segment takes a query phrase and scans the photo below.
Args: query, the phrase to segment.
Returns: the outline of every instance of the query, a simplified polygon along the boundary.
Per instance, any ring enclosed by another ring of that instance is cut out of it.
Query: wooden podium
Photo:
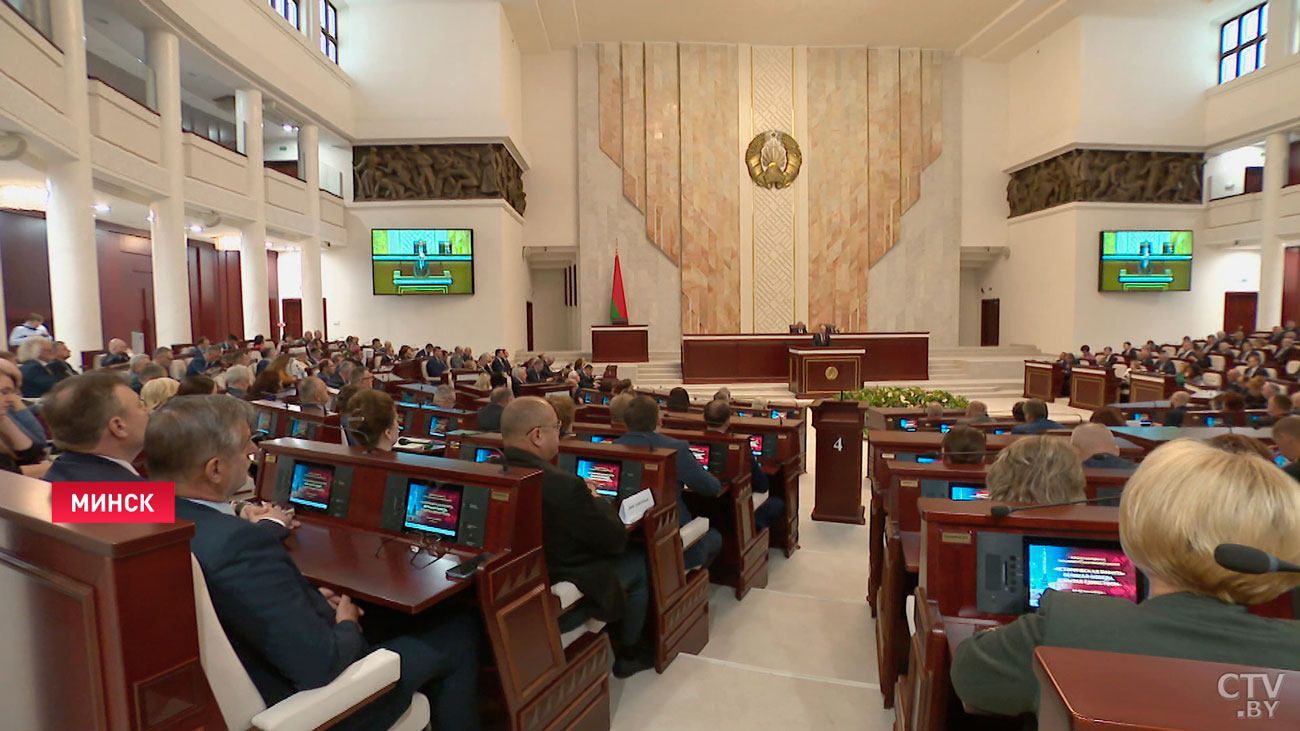
[[[1179,388],[1176,377],[1165,373],[1147,372],[1136,372],[1130,371],[1130,401],[1163,401],[1169,399]]]
[[[1119,380],[1109,368],[1077,366],[1071,370],[1071,383],[1069,405],[1074,408],[1094,410],[1119,402]]]
[[[811,397],[829,395],[844,391],[852,391],[861,388],[863,382],[862,361],[866,352],[865,348],[792,348],[788,348],[789,369],[789,390],[801,397]]]
[[[865,523],[862,499],[863,480],[862,457],[863,429],[865,424],[866,404],[858,401],[840,401],[827,399],[817,401],[813,406],[813,425],[816,430],[816,456],[815,503],[811,516],[813,520],[861,525]]]
[[[592,361],[600,363],[619,363],[648,362],[648,325],[628,325],[624,326],[591,326],[592,342]]]
[[[1056,362],[1025,360],[1024,365],[1024,373],[1023,396],[1027,398],[1036,398],[1052,403],[1060,393],[1064,384],[1064,372],[1060,364]]]

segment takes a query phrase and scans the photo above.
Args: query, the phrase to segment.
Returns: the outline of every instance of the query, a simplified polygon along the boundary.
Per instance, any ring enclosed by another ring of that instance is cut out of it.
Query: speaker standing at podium
[[[1201,442],[1178,440],[1156,449],[1141,465],[1124,489],[1120,503],[1119,532],[1125,553],[1150,580],[1149,596],[1138,605],[1122,598],[1046,591],[1037,610],[1000,629],[978,633],[958,646],[951,667],[952,685],[966,706],[1009,716],[1038,711],[1039,690],[1034,671],[1034,648],[1044,645],[1295,670],[1300,670],[1300,624],[1248,614],[1245,606],[1267,602],[1300,584],[1300,574],[1247,575],[1226,570],[1216,563],[1214,552],[1219,543],[1241,543],[1259,548],[1288,562],[1300,562],[1300,494],[1290,477],[1258,456],[1225,452]]]
[[[831,344],[831,333],[828,325],[822,323],[819,327],[818,332],[813,334],[813,347],[829,347]]]

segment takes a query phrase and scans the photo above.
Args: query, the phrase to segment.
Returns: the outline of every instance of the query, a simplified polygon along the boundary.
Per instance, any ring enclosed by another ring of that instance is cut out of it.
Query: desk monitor
[[[989,493],[986,485],[979,483],[960,483],[950,482],[948,485],[949,493],[948,498],[955,501],[984,500],[989,499]]]
[[[932,464],[937,463],[941,460],[939,456],[931,454],[919,454],[915,456],[915,461],[920,464]]]
[[[992,430],[992,433],[996,435],[1002,435],[1011,433],[1010,429],[1001,428]]]
[[[478,463],[487,462],[491,460],[496,454],[496,450],[485,447],[476,447],[474,454],[474,461]]]
[[[406,506],[403,529],[412,532],[430,534],[442,538],[450,538],[454,543],[458,537],[463,486],[411,478],[408,482]]]
[[[699,464],[707,469],[710,464],[710,458],[712,449],[711,445],[706,445],[690,444],[688,448],[693,456]]]
[[[441,418],[435,415],[430,415],[428,434],[430,437],[445,438],[448,432],[454,431],[458,428],[456,419],[451,417]]]
[[[785,414],[780,410],[776,409],[772,409],[769,414],[769,418],[776,419],[784,418]]]
[[[400,407],[419,408],[422,404],[410,401],[402,400],[396,402],[396,405]]]
[[[602,396],[602,401],[600,402],[604,405],[608,405],[611,401],[611,397],[606,395],[607,396]]]
[[[1213,427],[1217,425],[1217,418],[1210,416],[1204,417],[1204,425],[1208,427]]]
[[[622,466],[621,462],[601,460],[579,457],[576,463],[576,474],[584,480],[595,486],[597,494],[606,497],[617,498],[619,490],[619,477]]]
[[[256,421],[254,427],[254,431],[262,431],[272,435],[275,435],[275,427],[277,419],[277,414],[267,409],[258,408],[256,415]]]
[[[1289,462],[1286,457],[1280,454],[1275,454],[1274,460],[1278,467],[1285,467]]]
[[[1124,553],[1118,541],[1104,541],[1069,538],[1025,536],[1023,540],[1027,570],[1027,610],[1036,609],[1040,604],[1042,594],[1049,589],[1066,592],[1123,598],[1136,603],[1139,597],[1139,581],[1137,568]]]
[[[763,455],[765,437],[762,435],[749,435],[749,442],[751,450],[754,456],[758,457]]]
[[[918,427],[918,421],[914,419],[899,419],[897,423],[899,429],[905,431],[916,431]]]
[[[748,417],[752,415],[748,412],[740,411],[736,411],[733,415],[737,417]]]
[[[690,443],[688,447],[695,458],[705,469],[716,476],[724,473],[726,469],[727,457],[726,446],[721,444],[708,444]]]
[[[305,420],[295,419],[291,421],[288,437],[306,439],[310,440],[315,438],[317,424]]]
[[[607,435],[601,435],[593,434],[589,436],[589,440],[593,443],[612,443],[616,437]]]
[[[953,425],[949,423],[941,423],[939,426],[939,431],[942,433],[946,433],[951,430]]]
[[[290,456],[280,455],[274,464],[275,474],[270,498],[272,502],[291,505],[304,511],[324,513],[329,516],[342,519],[348,516],[353,470],[351,466],[305,460]],[[272,467],[268,460],[266,468]]]
[[[621,460],[588,456],[563,452],[558,456],[557,464],[560,469],[574,473],[585,480],[596,483],[598,494],[616,501],[620,501],[642,490],[642,479],[644,463],[638,460]]]

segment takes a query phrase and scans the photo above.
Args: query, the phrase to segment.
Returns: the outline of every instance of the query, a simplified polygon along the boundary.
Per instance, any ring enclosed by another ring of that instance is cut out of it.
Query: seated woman
[[[1047,591],[1037,611],[999,629],[976,634],[958,646],[951,667],[952,686],[966,705],[991,713],[1014,715],[1036,712],[1040,693],[1034,674],[1034,648],[1044,645],[1295,670],[1300,670],[1300,624],[1248,614],[1246,606],[1267,602],[1300,584],[1300,575],[1281,573],[1246,575],[1219,568],[1213,556],[1217,544],[1236,543],[1257,547],[1286,561],[1300,562],[1300,493],[1291,477],[1254,454],[1234,453],[1200,442],[1177,439],[1151,452],[1127,484],[1120,501],[1119,534],[1125,553],[1149,580],[1149,595],[1137,605],[1125,599]]]
[[[1120,427],[1127,426],[1127,421],[1122,413],[1117,407],[1111,406],[1105,406],[1093,412],[1089,420],[1090,423],[1101,424],[1105,426],[1113,426]]]
[[[1267,381],[1263,376],[1253,376],[1246,381],[1244,399],[1246,409],[1261,409],[1266,408],[1268,397],[1263,393],[1263,389]]]
[[[560,421],[560,436],[563,438],[571,435],[573,423],[576,417],[577,406],[573,400],[562,394],[550,394],[545,398],[551,405]]]
[[[164,377],[151,380],[143,385],[141,392],[141,398],[152,413],[177,394],[181,384],[173,379]]]
[[[1085,479],[1079,459],[1065,438],[1045,436],[1029,436],[1016,441],[1001,451],[987,472],[986,483],[991,500],[1016,503],[1045,504],[1085,499]]]
[[[344,418],[348,436],[360,445],[373,450],[391,451],[399,438],[400,431],[395,403],[391,396],[384,392],[371,389],[363,389],[348,401]]]
[[[10,410],[14,403],[21,403],[21,391],[15,379],[8,372],[0,371],[0,470],[16,473],[30,474],[40,476],[31,470],[21,469],[27,466],[37,467],[44,460],[45,452],[43,445],[38,446],[10,416]]]
[[[690,411],[690,398],[689,393],[685,388],[679,387],[674,387],[669,393],[665,409],[668,413],[685,413]]]

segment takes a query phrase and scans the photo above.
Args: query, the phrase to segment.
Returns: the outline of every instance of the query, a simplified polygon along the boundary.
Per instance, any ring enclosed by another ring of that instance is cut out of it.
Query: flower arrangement
[[[917,387],[870,387],[859,390],[844,392],[837,398],[844,400],[861,401],[875,407],[924,407],[932,402],[936,402],[947,408],[964,408],[969,404],[969,400],[963,396],[955,395],[943,390],[929,390]]]

